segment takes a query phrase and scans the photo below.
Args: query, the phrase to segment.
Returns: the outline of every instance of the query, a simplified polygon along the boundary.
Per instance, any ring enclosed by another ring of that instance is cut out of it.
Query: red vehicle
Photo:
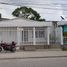
[[[15,52],[16,50],[16,44],[13,40],[11,44],[5,43],[0,43],[0,52],[1,52],[3,48],[6,52],[7,51]]]

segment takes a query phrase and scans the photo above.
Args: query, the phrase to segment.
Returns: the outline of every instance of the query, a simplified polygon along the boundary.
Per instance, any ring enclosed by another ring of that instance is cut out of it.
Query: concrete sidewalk
[[[48,50],[42,50],[30,51],[16,51],[15,53],[7,52],[1,52],[0,55],[0,60],[3,59],[19,59],[32,58],[46,58],[59,57],[67,57],[67,51],[55,50],[50,50],[46,49]]]

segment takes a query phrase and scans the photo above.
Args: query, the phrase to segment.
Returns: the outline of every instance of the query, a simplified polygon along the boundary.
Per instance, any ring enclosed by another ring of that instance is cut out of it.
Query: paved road
[[[60,58],[33,58],[29,59],[31,58],[27,59],[14,59],[4,60],[0,60],[0,67],[67,67],[67,57],[62,57]]]

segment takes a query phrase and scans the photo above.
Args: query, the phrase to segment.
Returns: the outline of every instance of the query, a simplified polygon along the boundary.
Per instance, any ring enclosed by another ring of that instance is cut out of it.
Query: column
[[[20,31],[20,30],[17,26],[17,45],[20,45],[21,38]]]
[[[47,45],[50,45],[50,41],[48,40],[50,40],[49,35],[50,37],[50,29],[51,28],[47,27]]]
[[[33,45],[36,45],[36,41],[35,34],[35,26],[33,29]]]
[[[22,34],[23,38],[23,41],[22,42],[24,46],[24,29],[23,31],[23,36]]]
[[[60,29],[61,33],[60,31],[61,39],[60,37],[61,41],[60,39],[61,45],[63,45],[63,30],[61,26]]]

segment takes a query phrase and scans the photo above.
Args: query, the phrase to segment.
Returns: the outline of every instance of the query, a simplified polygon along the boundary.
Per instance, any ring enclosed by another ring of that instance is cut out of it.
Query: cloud
[[[65,15],[67,15],[67,11],[62,10],[65,9],[67,9],[67,8],[63,7],[63,4],[67,4],[67,1],[65,0],[0,0],[0,2],[9,3],[9,4],[18,5],[31,7],[37,11],[39,13],[41,13],[39,14],[43,17],[41,18],[46,18],[48,20],[60,20],[60,16],[63,15],[67,16]],[[14,17],[10,14],[14,11],[14,9],[18,7],[16,6],[8,5],[0,4],[0,8],[1,8],[3,9],[0,9],[0,13],[1,12],[3,17],[12,18]]]
[[[0,4],[0,12],[2,15],[2,17],[11,19],[12,18],[14,17],[11,15],[13,11],[18,7],[16,6],[8,5]]]

